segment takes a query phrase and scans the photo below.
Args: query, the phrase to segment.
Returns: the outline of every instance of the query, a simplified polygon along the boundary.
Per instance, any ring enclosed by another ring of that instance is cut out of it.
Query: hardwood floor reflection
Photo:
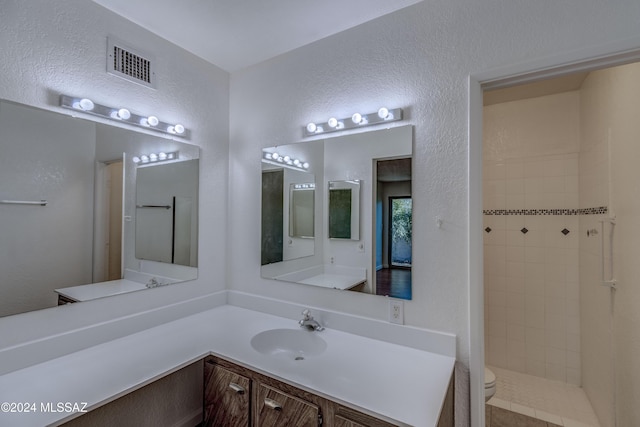
[[[412,295],[411,288],[411,269],[403,268],[384,268],[376,272],[376,294],[390,297],[406,299],[411,299]]]

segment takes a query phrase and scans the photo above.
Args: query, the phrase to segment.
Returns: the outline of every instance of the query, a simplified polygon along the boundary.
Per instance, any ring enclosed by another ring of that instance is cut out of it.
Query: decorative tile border
[[[600,207],[573,209],[516,209],[518,210],[508,209],[483,210],[483,215],[591,215],[604,214],[608,213],[608,206],[604,206]]]

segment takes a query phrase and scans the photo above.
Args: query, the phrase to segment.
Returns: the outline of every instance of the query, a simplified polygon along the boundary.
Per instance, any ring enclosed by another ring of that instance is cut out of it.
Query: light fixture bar
[[[159,121],[158,118],[152,115],[147,116],[143,116],[132,113],[127,108],[117,107],[111,107],[98,104],[87,98],[77,98],[62,94],[60,96],[60,106],[111,120],[117,121],[167,134],[186,138],[188,134],[188,130],[181,124],[172,124]]]
[[[268,163],[280,166],[288,167],[293,169],[306,171],[309,167],[309,163],[291,157],[285,154],[274,152],[263,152],[263,157],[262,162]]]
[[[132,157],[132,161],[137,165],[145,165],[150,163],[154,163],[171,161],[179,159],[179,151],[175,151],[166,153],[164,152],[144,154]]]
[[[402,108],[390,109],[382,107],[377,112],[366,114],[355,113],[350,117],[341,119],[331,118],[323,123],[308,123],[303,129],[303,133],[306,137],[333,132],[354,129],[394,121],[402,120]]]

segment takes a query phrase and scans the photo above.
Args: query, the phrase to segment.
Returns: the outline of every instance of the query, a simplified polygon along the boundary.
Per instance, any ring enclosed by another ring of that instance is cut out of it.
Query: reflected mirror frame
[[[328,206],[327,230],[329,239],[359,241],[360,239],[360,192],[362,180],[344,180],[342,181],[329,181],[328,186],[327,206]]]
[[[289,237],[307,239],[313,239],[315,236],[315,183],[291,183],[289,190]],[[309,225],[309,216],[305,217],[304,213],[310,210],[311,213]]]

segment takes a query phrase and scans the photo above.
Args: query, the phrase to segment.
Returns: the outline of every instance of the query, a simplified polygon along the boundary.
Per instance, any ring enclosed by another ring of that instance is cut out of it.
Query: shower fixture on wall
[[[327,122],[321,123],[312,122],[306,125],[303,129],[304,136],[310,136],[327,133],[358,128],[388,122],[402,120],[402,108],[390,109],[382,107],[376,112],[367,114],[363,114],[356,112],[351,117],[340,119],[333,117],[329,118]]]
[[[181,124],[173,124],[162,122],[154,115],[138,115],[130,112],[127,108],[117,107],[111,107],[98,104],[87,98],[79,98],[61,94],[60,97],[60,106],[111,120],[117,121],[175,136],[186,137],[189,131]]]

